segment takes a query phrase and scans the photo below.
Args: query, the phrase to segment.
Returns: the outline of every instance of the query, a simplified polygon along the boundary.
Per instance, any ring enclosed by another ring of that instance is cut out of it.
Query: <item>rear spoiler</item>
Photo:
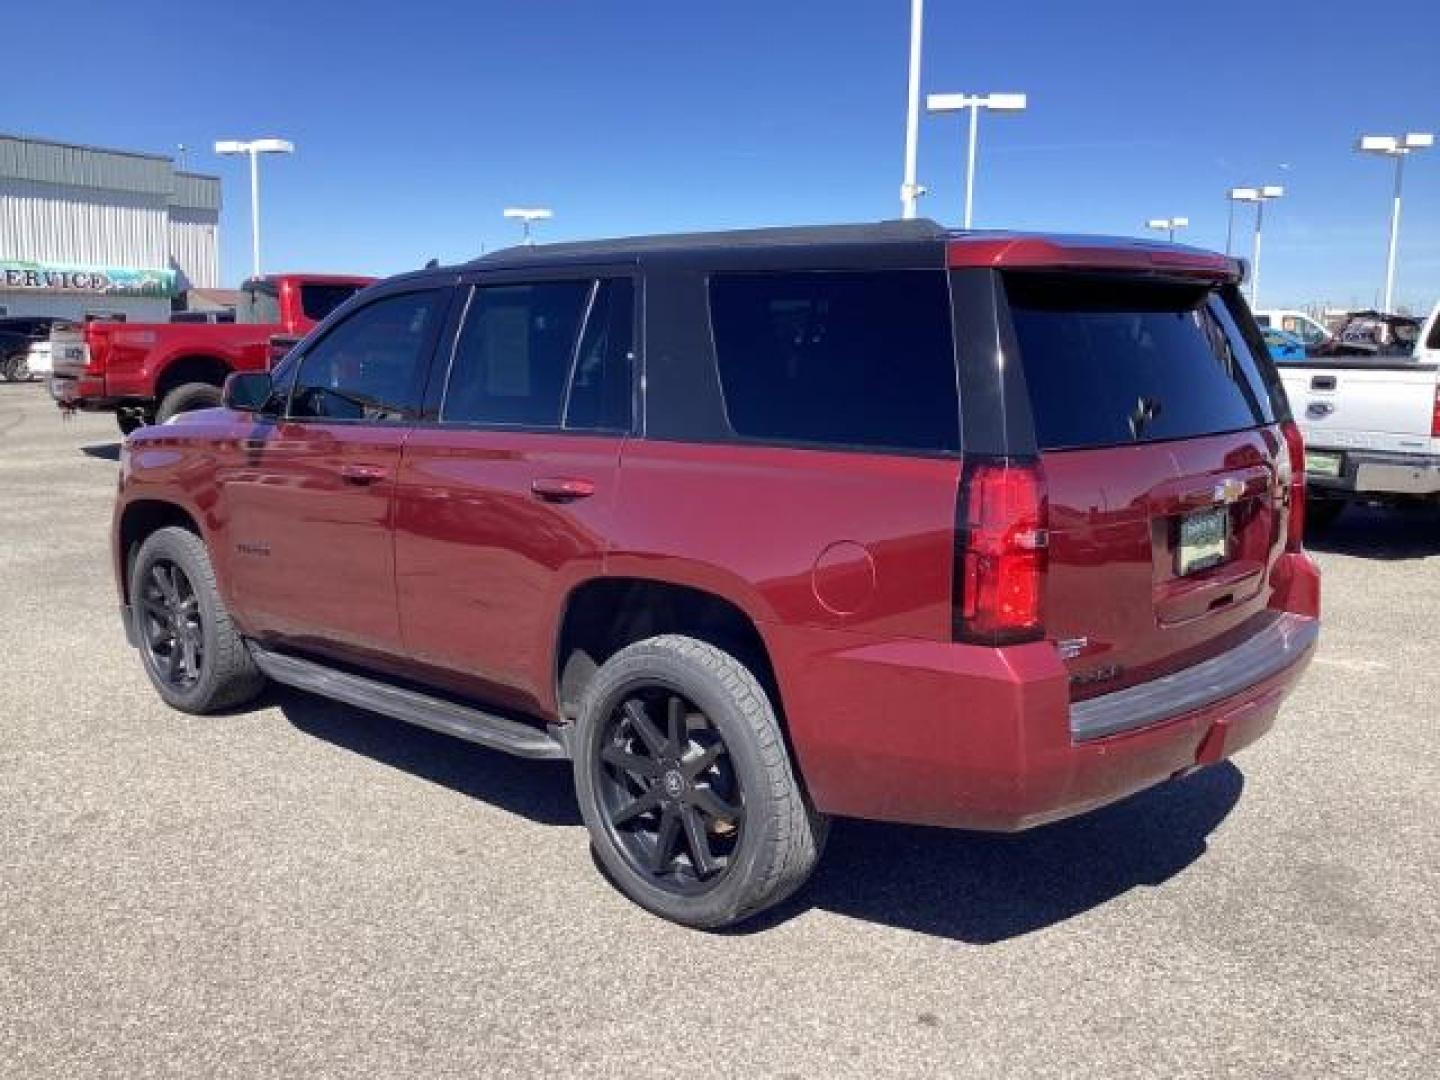
[[[1100,242],[1088,237],[1063,238],[1040,236],[977,236],[951,240],[947,245],[947,267],[956,268],[1033,269],[1123,271],[1197,279],[1219,283],[1240,283],[1246,278],[1247,266],[1241,259],[1184,246],[1133,241]]]

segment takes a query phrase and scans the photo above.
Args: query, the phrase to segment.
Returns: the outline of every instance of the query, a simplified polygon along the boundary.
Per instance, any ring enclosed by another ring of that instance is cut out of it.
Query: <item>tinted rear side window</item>
[[[1088,448],[1177,439],[1245,429],[1273,422],[1274,413],[1259,362],[1252,355],[1209,287],[1097,279],[1071,275],[1007,274],[1006,284],[1039,444],[1042,449]]]
[[[729,425],[739,437],[785,443],[872,447],[931,452],[954,452],[959,450],[959,413],[947,283],[942,271],[887,271],[879,272],[819,272],[715,275],[710,284],[711,318],[720,379]]]

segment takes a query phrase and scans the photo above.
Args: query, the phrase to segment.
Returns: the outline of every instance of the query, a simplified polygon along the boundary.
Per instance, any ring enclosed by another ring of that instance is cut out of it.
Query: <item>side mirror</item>
[[[222,397],[223,406],[240,412],[261,413],[265,411],[273,396],[273,385],[270,375],[265,372],[246,372],[229,374],[224,385]]]

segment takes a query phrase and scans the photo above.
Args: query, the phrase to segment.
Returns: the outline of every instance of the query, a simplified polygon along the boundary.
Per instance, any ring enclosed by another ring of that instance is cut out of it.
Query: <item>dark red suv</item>
[[[796,890],[818,860],[830,814],[1009,831],[1076,814],[1228,756],[1263,734],[1311,655],[1318,635],[1318,571],[1302,549],[1302,447],[1266,349],[1238,292],[1239,263],[1197,250],[1124,240],[956,233],[918,222],[692,235],[517,249],[385,281],[338,309],[270,374],[233,375],[222,407],[136,433],[125,445],[113,537],[126,626],[160,695],[197,714],[250,701],[268,678],[519,755],[573,760],[580,807],[604,867],[630,898],[670,919],[711,928],[745,919]]]

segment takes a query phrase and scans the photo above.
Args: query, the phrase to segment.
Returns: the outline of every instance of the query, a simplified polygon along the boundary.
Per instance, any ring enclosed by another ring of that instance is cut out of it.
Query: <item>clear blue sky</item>
[[[215,138],[290,137],[298,154],[262,163],[266,267],[389,272],[468,257],[516,237],[499,211],[511,203],[554,206],[545,237],[567,239],[672,229],[873,219],[898,215],[905,99],[908,0],[568,0],[187,4],[71,2],[6,5],[6,60],[0,130],[151,152],[190,146],[189,167],[223,176],[222,275],[232,284],[248,270],[248,194],[243,162],[210,154]],[[924,90],[1027,90],[1027,113],[982,121],[977,226],[1137,234],[1148,216],[1189,215],[1189,242],[1223,248],[1228,186],[1283,182],[1291,194],[1266,215],[1263,303],[1372,303],[1382,280],[1392,169],[1349,148],[1360,131],[1440,130],[1440,5],[1433,0],[1362,4],[1315,0],[1190,4],[1109,0],[989,3],[928,0]],[[1407,170],[1399,299],[1427,307],[1440,293],[1440,148],[1414,157]],[[961,209],[962,132],[958,117],[925,119],[921,135],[922,212],[955,224]],[[1251,212],[1241,207],[1236,232],[1248,254]]]

